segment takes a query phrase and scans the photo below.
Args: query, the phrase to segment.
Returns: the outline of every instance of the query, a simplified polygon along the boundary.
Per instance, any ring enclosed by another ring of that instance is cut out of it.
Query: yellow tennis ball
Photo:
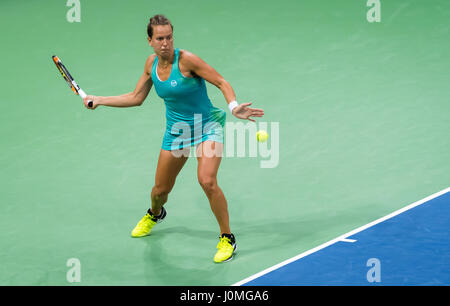
[[[257,140],[260,142],[265,142],[268,138],[269,137],[267,132],[263,130],[259,130],[257,133]]]

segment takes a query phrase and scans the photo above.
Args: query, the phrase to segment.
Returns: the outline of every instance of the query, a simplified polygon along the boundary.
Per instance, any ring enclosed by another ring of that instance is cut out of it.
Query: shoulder
[[[179,50],[179,61],[182,62],[183,65],[187,67],[195,67],[205,62],[198,56],[193,53],[186,50],[180,49]]]
[[[154,61],[156,58],[156,54],[153,54],[151,55],[147,58],[146,65],[151,67],[153,65]]]
[[[151,70],[155,59],[156,58],[156,54],[153,54],[149,56],[146,61],[145,67],[145,71],[149,74],[151,74]]]

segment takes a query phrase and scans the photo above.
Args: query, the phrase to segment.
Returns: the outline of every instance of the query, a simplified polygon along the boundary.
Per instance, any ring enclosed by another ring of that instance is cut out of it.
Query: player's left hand
[[[255,122],[255,120],[249,117],[261,117],[264,115],[264,111],[261,109],[259,109],[247,107],[253,103],[251,102],[247,102],[249,103],[243,103],[238,106],[234,108],[232,114],[236,117],[242,119],[246,119]]]

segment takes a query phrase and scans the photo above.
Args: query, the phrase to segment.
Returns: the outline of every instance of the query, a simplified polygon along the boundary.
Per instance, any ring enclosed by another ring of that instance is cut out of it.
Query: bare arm
[[[228,104],[233,101],[236,101],[236,96],[234,91],[230,84],[213,68],[199,57],[189,52],[185,51],[184,50],[183,55],[184,60],[183,63],[190,71],[201,77],[221,90]],[[241,119],[247,119],[254,122],[255,120],[251,119],[250,116],[261,117],[264,115],[264,111],[262,109],[258,109],[247,107],[253,103],[249,102],[248,103],[244,103],[233,109],[233,115]]]
[[[212,67],[201,59],[201,58],[192,53],[183,50],[183,63],[188,69],[204,79],[210,83],[214,85],[221,90],[228,104],[229,103],[237,99],[234,91],[230,84]]]
[[[89,109],[95,109],[99,105],[114,107],[127,107],[140,106],[143,102],[147,96],[150,91],[153,84],[150,73],[150,69],[153,62],[154,56],[150,56],[146,61],[144,73],[141,76],[133,92],[117,96],[110,96],[106,97],[102,96],[88,96],[84,99],[84,103],[87,108],[87,100],[93,100],[93,107]]]

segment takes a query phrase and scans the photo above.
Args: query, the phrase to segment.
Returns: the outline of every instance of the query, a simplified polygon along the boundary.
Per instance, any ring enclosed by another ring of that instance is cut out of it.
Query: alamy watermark
[[[371,268],[367,271],[366,277],[367,281],[371,283],[377,282],[381,282],[381,263],[379,259],[377,258],[371,258],[367,260],[366,266]]]
[[[70,283],[81,282],[81,263],[79,259],[77,258],[71,258],[67,260],[66,265],[66,266],[71,268],[66,272],[66,280]]]
[[[213,121],[203,124],[202,119],[202,114],[194,114],[194,119],[193,126],[184,121],[176,122],[168,132],[173,139],[171,143],[171,151],[174,156],[179,157],[183,156],[188,157],[202,157],[200,156],[212,157],[216,156],[223,157],[240,157],[261,158],[260,163],[260,168],[274,168],[278,166],[280,157],[279,150],[279,122],[260,122],[226,122],[223,126],[217,122]],[[258,142],[256,135],[258,130],[268,131],[269,136],[267,140]],[[198,143],[202,143],[202,150],[198,150]],[[203,142],[206,140],[214,140],[214,142]],[[192,145],[195,145],[195,149],[191,149]]]
[[[81,22],[81,5],[80,0],[67,0],[66,6],[71,8],[67,11],[66,17],[67,21],[71,23],[76,22]],[[371,8],[367,12],[366,17],[367,21],[371,23],[376,22],[381,22],[381,4],[380,0],[367,0],[366,6]]]
[[[67,12],[66,17],[67,21],[71,23],[76,22],[81,22],[81,5],[80,0],[67,0],[66,5],[67,7],[71,7],[70,8]]]
[[[381,5],[380,0],[368,0],[366,4],[369,7],[371,7],[368,11],[366,15],[367,21],[371,23],[376,22],[381,22]]]

